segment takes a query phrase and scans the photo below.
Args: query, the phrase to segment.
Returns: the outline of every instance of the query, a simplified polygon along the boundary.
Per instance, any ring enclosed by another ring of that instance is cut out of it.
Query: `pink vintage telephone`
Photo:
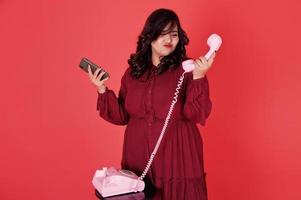
[[[182,64],[184,71],[179,79],[175,93],[169,111],[157,142],[155,147],[141,176],[139,178],[137,175],[130,171],[122,169],[116,169],[112,167],[108,169],[104,167],[102,170],[97,170],[93,178],[92,182],[97,191],[103,196],[101,197],[106,197],[123,194],[134,192],[140,192],[144,190],[145,186],[143,179],[146,175],[149,169],[156,154],[163,137],[173,110],[174,106],[177,101],[178,94],[184,79],[184,74],[193,70],[194,68],[194,60],[186,60]],[[213,34],[208,38],[207,43],[210,47],[210,49],[204,57],[208,60],[214,51],[217,51],[221,45],[222,42],[221,37],[216,34]]]
[[[130,171],[122,169],[116,170],[116,169],[112,167],[108,169],[104,167],[102,170],[98,170],[96,171],[93,179],[92,182],[94,186],[103,197],[105,197],[117,195],[132,192],[143,191],[145,186],[145,183],[141,180],[139,179],[137,175]]]
[[[211,34],[207,41],[207,45],[208,44],[210,48],[206,55],[204,57],[208,60],[214,52],[215,51],[217,51],[220,47],[222,43],[222,40],[220,36],[216,34]],[[190,59],[191,60],[187,60],[182,63],[183,69],[186,71],[184,72],[189,72],[193,70],[195,66],[194,65],[194,60]]]

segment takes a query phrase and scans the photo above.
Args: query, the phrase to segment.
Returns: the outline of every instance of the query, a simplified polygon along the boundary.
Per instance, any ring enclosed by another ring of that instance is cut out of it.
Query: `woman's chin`
[[[164,57],[169,55],[173,52],[171,51],[164,51],[166,52],[162,52],[160,56],[160,57]]]

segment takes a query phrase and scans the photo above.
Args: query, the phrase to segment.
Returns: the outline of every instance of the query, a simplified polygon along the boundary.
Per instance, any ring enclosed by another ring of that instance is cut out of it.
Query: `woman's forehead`
[[[177,32],[178,30],[177,24],[175,23],[170,22],[170,24],[169,22],[163,30],[162,33],[173,32]]]

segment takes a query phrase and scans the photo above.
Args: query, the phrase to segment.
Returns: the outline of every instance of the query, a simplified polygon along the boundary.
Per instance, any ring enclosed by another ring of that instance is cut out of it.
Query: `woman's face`
[[[152,42],[151,44],[152,50],[152,54],[155,54],[156,56],[163,57],[168,55],[172,53],[175,49],[179,41],[178,32],[178,27],[175,25],[172,29],[170,28],[171,24],[170,22],[164,29],[157,39]]]

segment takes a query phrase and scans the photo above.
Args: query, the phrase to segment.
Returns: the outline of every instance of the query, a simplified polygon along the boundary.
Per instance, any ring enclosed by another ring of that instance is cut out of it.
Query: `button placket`
[[[155,70],[152,70],[150,77],[150,80],[149,85],[147,91],[148,89],[146,100],[146,108],[147,114],[146,118],[148,123],[148,126],[151,126],[155,119],[154,115],[154,111],[152,105],[152,96],[153,92],[152,92],[154,84],[155,78]]]

